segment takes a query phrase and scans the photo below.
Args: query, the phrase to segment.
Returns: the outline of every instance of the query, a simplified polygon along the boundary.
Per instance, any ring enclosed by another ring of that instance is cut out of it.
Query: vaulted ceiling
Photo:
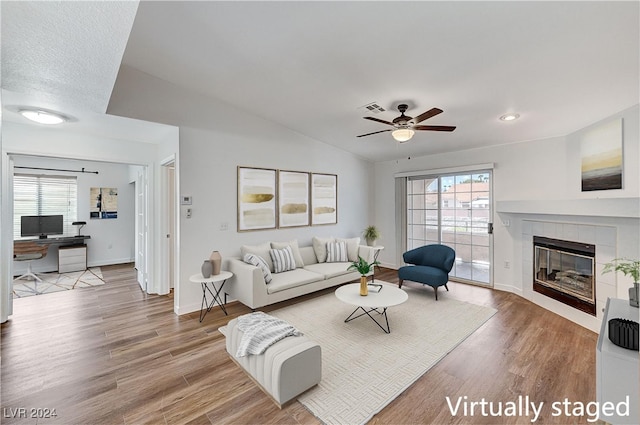
[[[318,140],[329,143],[375,161],[409,155],[414,156],[565,135],[639,102],[640,48],[639,2],[341,2],[141,2],[135,11],[136,2],[2,2],[2,89],[27,96],[31,102],[40,95],[50,107],[67,104],[81,105],[103,114],[115,80],[115,72],[122,63],[187,89],[221,100],[247,113],[247,120],[260,116]],[[453,133],[419,131],[408,144],[397,145],[388,132],[361,138],[355,136],[386,129],[385,125],[361,118],[369,115],[389,122],[398,115],[397,104],[407,103],[413,117],[435,106],[445,111],[421,124],[458,126]],[[373,101],[387,110],[374,115],[360,107]],[[498,118],[507,111],[521,114],[517,121],[503,122]]]

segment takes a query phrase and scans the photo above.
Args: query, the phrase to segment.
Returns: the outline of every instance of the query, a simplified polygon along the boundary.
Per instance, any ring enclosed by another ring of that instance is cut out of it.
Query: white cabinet
[[[59,249],[59,262],[58,269],[59,273],[87,270],[87,259],[86,255],[87,251],[87,245],[74,245],[72,246],[61,246]]]
[[[630,306],[628,300],[608,298],[597,345],[596,358],[596,388],[597,400],[602,408],[604,402],[611,402],[615,404],[629,400],[629,407],[628,412],[622,411],[623,415],[614,414],[606,417],[601,414],[600,419],[611,424],[638,424],[640,419],[638,414],[639,390],[639,352],[614,345],[608,338],[608,320],[615,318],[621,318],[639,322],[640,310]]]

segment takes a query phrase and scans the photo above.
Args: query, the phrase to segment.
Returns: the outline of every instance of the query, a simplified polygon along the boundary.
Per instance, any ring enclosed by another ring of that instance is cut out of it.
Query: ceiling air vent
[[[365,105],[358,108],[359,109],[363,109],[368,112],[375,114],[386,111],[385,110],[385,109],[375,102],[371,102],[371,103]]]

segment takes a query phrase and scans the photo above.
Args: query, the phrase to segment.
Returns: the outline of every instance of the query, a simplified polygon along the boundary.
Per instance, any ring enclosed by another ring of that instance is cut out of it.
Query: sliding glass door
[[[485,285],[492,285],[491,260],[492,256],[491,237],[492,228],[491,195],[491,171],[480,171],[471,173],[410,177],[407,181],[407,250],[428,244],[441,243],[452,247],[456,252],[456,261],[450,277],[462,281]]]

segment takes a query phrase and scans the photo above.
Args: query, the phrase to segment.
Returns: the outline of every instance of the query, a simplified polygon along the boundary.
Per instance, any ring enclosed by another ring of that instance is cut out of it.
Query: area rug
[[[37,273],[37,275],[42,281],[37,283],[32,280],[19,279],[21,280],[14,279],[12,290],[13,298],[21,298],[61,291],[103,285],[105,284],[100,267],[93,267],[84,271],[70,272],[60,274],[56,272],[46,273]]]
[[[274,311],[270,313],[291,323],[309,337],[319,343],[322,349],[322,379],[320,384],[298,397],[299,401],[320,420],[326,424],[362,424],[368,421],[496,313],[496,309],[467,303],[450,298],[444,292],[436,302],[432,290],[428,288],[405,288],[409,295],[408,302],[387,309],[391,333],[386,335],[367,315],[346,323],[344,319],[356,308],[338,300],[333,293]]]

